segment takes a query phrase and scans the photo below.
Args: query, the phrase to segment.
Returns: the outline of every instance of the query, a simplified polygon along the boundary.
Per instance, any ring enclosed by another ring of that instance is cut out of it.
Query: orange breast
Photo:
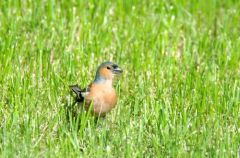
[[[92,105],[94,115],[99,116],[104,116],[104,115],[115,107],[117,102],[117,96],[115,91],[112,87],[111,85],[103,84],[93,84],[90,89],[90,91],[88,95],[86,96],[85,101],[85,108],[88,109],[89,109],[90,105]]]

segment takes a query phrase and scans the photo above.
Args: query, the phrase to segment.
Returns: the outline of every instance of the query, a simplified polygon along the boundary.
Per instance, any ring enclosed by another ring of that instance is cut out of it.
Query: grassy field
[[[153,0],[149,1],[127,0],[100,1],[54,0],[49,1],[35,0],[7,0],[0,3],[0,147],[0,157],[139,157],[237,157],[240,151],[240,1],[232,0],[227,1],[207,0],[198,1],[172,0]],[[117,107],[104,119],[100,119],[96,124],[93,118],[85,113],[81,113],[75,117],[68,117],[72,112],[69,108],[73,101],[69,93],[68,85],[77,83],[83,87],[87,85],[93,80],[97,66],[104,61],[110,61],[118,63],[125,71],[116,86],[120,98]]]

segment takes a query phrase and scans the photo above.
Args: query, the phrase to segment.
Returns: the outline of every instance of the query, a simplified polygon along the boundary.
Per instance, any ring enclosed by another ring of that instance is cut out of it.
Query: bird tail
[[[84,98],[82,94],[82,91],[78,85],[73,85],[69,86],[72,91],[76,94],[76,100],[77,102],[81,102],[85,99]]]

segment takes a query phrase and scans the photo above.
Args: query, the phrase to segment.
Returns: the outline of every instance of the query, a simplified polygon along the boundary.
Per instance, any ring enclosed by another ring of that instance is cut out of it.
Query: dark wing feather
[[[81,102],[85,99],[84,98],[82,94],[83,91],[82,91],[78,85],[72,85],[70,86],[69,86],[72,91],[76,94],[76,100],[77,102]]]
[[[90,93],[90,89],[92,84],[91,84],[86,88],[82,90],[80,88],[77,84],[75,85],[69,86],[72,91],[76,94],[76,101],[78,102],[82,102],[83,101],[85,96],[86,96],[89,91]]]

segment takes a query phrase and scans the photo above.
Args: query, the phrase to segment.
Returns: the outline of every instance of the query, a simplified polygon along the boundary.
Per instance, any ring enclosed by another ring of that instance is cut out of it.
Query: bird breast
[[[110,86],[102,84],[94,84],[96,85],[92,85],[92,86],[89,93],[86,97],[85,100],[86,107],[88,110],[90,106],[92,103],[93,109],[93,111],[95,115],[104,115],[112,109],[114,108],[117,102],[117,96],[115,90]]]

